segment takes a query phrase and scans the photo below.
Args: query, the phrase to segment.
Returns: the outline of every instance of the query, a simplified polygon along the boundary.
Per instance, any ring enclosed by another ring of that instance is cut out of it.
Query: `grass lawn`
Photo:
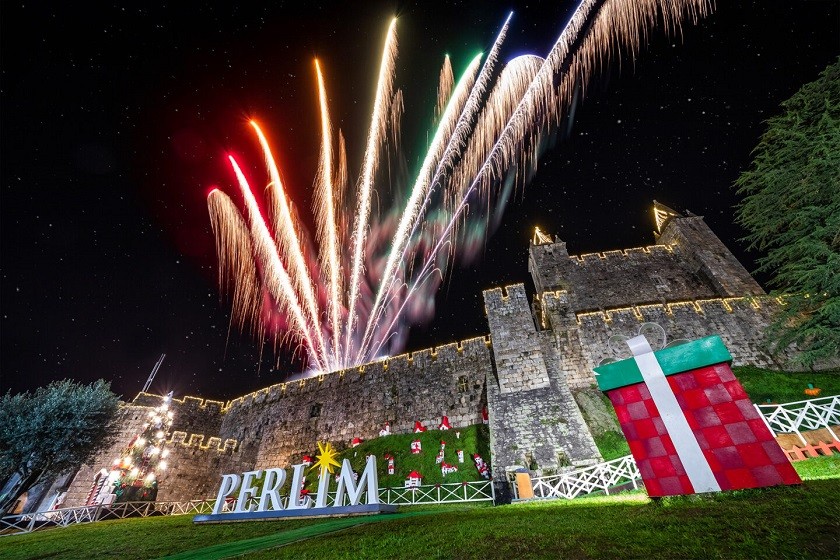
[[[773,403],[784,403],[835,395],[840,395],[840,371],[835,370],[817,373],[809,372],[782,372],[765,369],[753,366],[738,366],[731,369],[741,383],[753,402],[759,404],[765,404],[768,399]],[[822,390],[818,397],[808,396],[803,393],[810,383]]]
[[[299,559],[368,558],[651,558],[801,558],[836,557],[840,547],[840,516],[836,515],[840,493],[840,455],[794,463],[798,471],[808,480],[801,486],[739,491],[710,496],[663,499],[655,503],[639,492],[610,496],[522,503],[499,507],[454,505],[408,509],[407,514],[339,520],[296,520],[193,526],[190,515],[101,522],[0,539],[0,556],[3,560],[100,558],[117,559],[146,559],[193,551],[181,558],[222,558],[243,552],[246,559],[293,558]],[[209,546],[240,541],[221,555],[213,555]]]

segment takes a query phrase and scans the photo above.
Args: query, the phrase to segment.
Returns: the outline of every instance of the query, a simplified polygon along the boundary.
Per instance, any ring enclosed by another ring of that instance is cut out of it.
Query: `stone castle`
[[[411,432],[417,420],[434,427],[445,414],[453,427],[482,423],[486,414],[490,429],[493,478],[503,482],[508,467],[521,466],[544,471],[592,464],[602,460],[585,418],[586,407],[605,405],[595,395],[592,368],[610,354],[608,343],[610,336],[635,334],[643,322],[658,322],[672,338],[692,339],[719,333],[738,364],[783,367],[762,349],[761,336],[779,302],[768,296],[699,216],[681,215],[655,202],[656,244],[646,247],[570,256],[564,242],[537,232],[529,248],[529,269],[536,292],[530,302],[523,283],[483,292],[490,335],[397,356],[346,370],[277,385],[225,402],[189,397],[173,400],[174,422],[166,447],[170,450],[169,468],[160,477],[159,501],[214,497],[221,475],[293,464],[318,441],[330,441],[342,448],[353,438],[373,439],[387,420],[395,434]],[[63,507],[84,505],[97,481],[141,427],[149,410],[161,403],[162,397],[143,393],[121,408],[123,429],[116,443],[92,464],[83,466],[69,484]]]

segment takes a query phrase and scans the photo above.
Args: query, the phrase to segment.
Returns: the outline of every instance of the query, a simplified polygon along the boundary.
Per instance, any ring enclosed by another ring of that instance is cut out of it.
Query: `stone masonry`
[[[482,423],[482,411],[486,405],[485,379],[492,376],[489,342],[485,336],[433,349],[406,354],[355,368],[297,382],[276,385],[228,403],[221,428],[223,435],[257,446],[255,469],[290,464],[306,452],[315,451],[315,441],[330,441],[340,448],[348,445],[355,436],[366,440],[377,436],[387,420],[393,433],[410,433],[417,420],[429,427],[437,427],[443,415],[447,415],[453,427]]]
[[[488,337],[481,337],[395,357],[351,369],[304,380],[275,385],[225,403],[189,397],[172,400],[173,424],[166,448],[170,450],[169,467],[159,478],[158,501],[214,498],[222,474],[289,465],[299,460],[303,454],[315,452],[316,441],[330,441],[339,449],[347,447],[354,437],[369,439],[377,436],[387,420],[395,434],[411,432],[417,419],[429,427],[437,427],[443,415],[447,415],[453,427],[482,423],[482,412],[486,406],[485,379],[493,376]],[[64,503],[66,507],[83,505],[101,470],[109,471],[113,460],[141,428],[149,411],[162,403],[162,397],[141,393],[133,402],[122,406],[123,428],[116,443],[79,471],[73,480]]]
[[[558,355],[550,333],[537,333],[529,308],[524,285],[507,286],[506,293],[499,289],[484,291],[485,304],[494,344],[493,351],[496,358],[496,379],[488,379],[487,388],[494,479],[505,480],[505,468],[517,465],[544,472],[571,466],[585,466],[599,461],[601,457],[559,366]]]

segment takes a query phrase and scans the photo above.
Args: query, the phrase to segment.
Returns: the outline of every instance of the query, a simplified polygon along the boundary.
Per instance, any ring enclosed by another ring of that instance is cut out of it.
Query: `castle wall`
[[[181,399],[172,398],[169,402],[169,408],[173,413],[173,423],[170,432],[180,431],[192,434],[219,434],[225,403],[221,401],[207,400],[190,396],[186,396]],[[132,404],[156,408],[165,402],[163,396],[140,392],[132,402]]]
[[[688,268],[681,255],[668,245],[657,245],[621,251],[612,251],[574,256],[564,256],[556,244],[531,245],[529,258],[539,293],[561,289],[568,291],[568,304],[574,311],[586,311],[634,304],[713,297],[718,295],[710,282]]]
[[[576,312],[589,311],[634,305],[724,297],[738,297],[748,295],[764,295],[764,291],[699,216],[669,218],[655,246],[570,256],[564,242],[532,244],[529,249],[529,269],[538,293],[562,290],[567,292],[569,308]]]
[[[764,295],[764,291],[748,272],[699,216],[669,218],[657,242],[660,244],[671,245],[679,252],[687,265],[699,275],[712,284],[717,296],[726,297],[753,295]],[[700,294],[694,294],[691,299],[706,297]]]
[[[316,441],[330,441],[339,449],[347,446],[355,436],[366,440],[377,436],[386,421],[390,422],[393,434],[413,432],[415,421],[422,421],[428,427],[437,427],[443,415],[447,415],[453,427],[482,423],[482,410],[486,404],[484,393],[485,378],[492,377],[492,363],[487,339],[481,337],[453,344],[394,357],[360,367],[299,381],[275,385],[228,403],[220,432],[222,436],[253,443],[250,448],[243,442],[243,453],[254,453],[254,468],[286,466],[299,460],[303,453],[316,451]]]
[[[299,460],[303,453],[315,451],[317,441],[330,441],[339,449],[347,447],[355,436],[368,440],[377,436],[387,420],[393,433],[411,433],[417,420],[435,429],[445,414],[453,427],[482,423],[482,411],[486,406],[485,379],[493,374],[488,337],[480,337],[461,342],[394,357],[348,370],[299,381],[275,385],[225,403],[192,397],[170,400],[173,422],[165,448],[169,451],[168,468],[158,475],[158,501],[180,501],[214,496],[222,474],[271,467],[285,467]],[[108,471],[134,436],[140,433],[150,411],[164,402],[162,396],[140,393],[131,404],[122,405],[119,413],[121,430],[115,443],[78,471],[70,485],[64,503],[65,507],[84,505],[96,476],[102,469]]]
[[[764,331],[779,303],[770,296],[712,299],[626,307],[586,313],[572,313],[568,308],[566,296],[563,292],[543,293],[542,304],[552,328],[555,332],[564,372],[572,389],[588,387],[595,383],[592,370],[603,358],[617,358],[610,349],[609,338],[614,335],[634,336],[643,322],[655,322],[665,329],[669,341],[677,339],[696,339],[715,334],[720,335],[732,355],[735,365],[748,364],[771,368],[777,368],[785,365],[787,357],[773,358],[763,350],[762,339]],[[629,351],[622,358],[630,356]]]
[[[166,449],[170,449],[171,457],[167,460],[171,466],[169,471],[161,474],[159,480],[159,500],[179,499],[165,496],[188,494],[183,500],[207,496],[194,493],[201,477],[211,477],[217,487],[220,471],[207,470],[212,453],[204,453],[208,458],[199,460],[199,455],[186,456],[181,447],[189,447],[193,451],[199,448],[198,441],[204,441],[205,448],[213,435],[220,432],[224,402],[185,397],[181,399],[170,399],[169,405],[173,413],[173,422],[170,432],[175,439],[167,441]],[[150,411],[164,403],[163,396],[139,393],[132,403],[122,405],[118,413],[121,430],[113,444],[79,469],[69,486],[63,503],[64,507],[84,506],[96,475],[103,469],[110,472],[114,459],[119,458],[133,437],[141,433]],[[182,493],[168,483],[168,479],[175,479],[188,470],[207,473],[191,478],[191,483],[185,486]],[[194,446],[182,445],[183,441],[193,442]]]
[[[223,441],[218,437],[208,437],[203,434],[188,434],[184,432],[173,432],[165,447],[171,453],[167,458],[169,467],[158,475],[158,490],[157,501],[185,501],[203,498],[215,498],[222,474],[239,473],[250,470],[254,458],[241,453],[236,440],[230,439]]]
[[[549,386],[549,380],[544,361],[540,342],[535,335],[536,331],[533,317],[529,308],[527,295],[522,284],[507,287],[505,292],[499,289],[486,290],[484,295],[487,317],[494,343],[493,353],[496,363],[499,389],[502,394],[525,391]]]

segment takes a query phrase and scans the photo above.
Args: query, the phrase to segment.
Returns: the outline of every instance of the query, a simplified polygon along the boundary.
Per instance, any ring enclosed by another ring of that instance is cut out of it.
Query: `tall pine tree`
[[[768,128],[754,151],[755,156],[751,169],[741,174],[735,185],[743,199],[737,208],[737,221],[750,232],[745,238],[751,248],[766,253],[759,261],[759,270],[772,274],[771,286],[785,304],[767,333],[769,342],[779,351],[795,344],[800,352],[798,360],[809,367],[825,359],[836,359],[840,354],[840,59],[823,71],[817,80],[804,86],[781,106],[784,112],[768,120]]]

